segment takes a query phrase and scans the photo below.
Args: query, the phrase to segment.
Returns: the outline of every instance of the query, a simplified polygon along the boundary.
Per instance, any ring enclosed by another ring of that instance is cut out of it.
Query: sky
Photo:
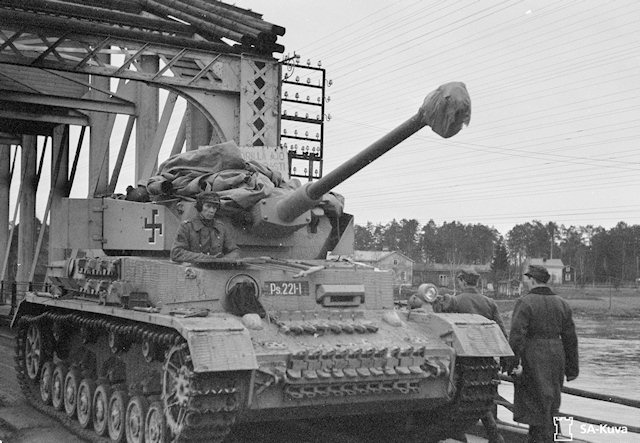
[[[426,94],[445,82],[464,81],[472,100],[471,123],[457,135],[445,141],[426,127],[335,189],[346,197],[346,211],[354,214],[357,224],[387,223],[393,219],[417,219],[422,225],[432,219],[438,224],[454,221],[493,226],[504,235],[516,224],[536,220],[574,226],[595,225],[611,228],[621,221],[640,225],[640,26],[640,2],[632,1],[450,1],[327,0],[314,2],[286,0],[240,0],[234,4],[263,14],[264,20],[286,27],[286,34],[278,40],[290,55],[299,54],[301,63],[321,61],[333,83],[327,92],[331,99],[325,111],[333,117],[325,125],[324,172],[330,171],[415,114]]]
[[[326,113],[330,115],[324,130],[324,174],[330,171],[414,115],[428,93],[445,82],[464,81],[472,100],[471,124],[452,138],[443,139],[426,127],[335,189],[346,197],[345,210],[355,216],[356,224],[387,223],[394,219],[417,219],[421,224],[451,222],[493,226],[504,236],[515,225],[536,220],[568,226],[594,225],[609,228],[621,222],[640,225],[640,26],[640,2],[629,0],[605,2],[598,0],[507,0],[503,1],[385,0],[238,0],[233,4],[263,14],[263,19],[287,29],[277,42],[285,46],[285,54],[275,54],[279,59],[298,53],[302,64],[321,62],[333,84],[327,90]],[[86,197],[87,169],[80,167],[76,179],[71,197]],[[169,127],[164,151],[170,150],[178,124]],[[121,174],[133,173],[133,160],[130,148]],[[38,198],[39,214],[43,212],[48,192],[43,189]],[[115,160],[121,140],[111,138],[112,156]],[[120,179],[117,191],[122,192],[129,182]],[[80,163],[86,162],[88,148],[83,150]],[[125,116],[119,116],[116,125],[124,126]],[[179,98],[174,115],[185,103]]]

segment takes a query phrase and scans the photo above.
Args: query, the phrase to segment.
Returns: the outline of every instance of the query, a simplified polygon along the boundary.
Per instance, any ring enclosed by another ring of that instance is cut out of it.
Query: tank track
[[[120,390],[126,394],[125,399],[137,397],[145,399],[147,405],[155,406],[164,412],[160,425],[164,433],[151,440],[159,443],[189,441],[222,442],[230,432],[244,401],[243,382],[242,375],[233,373],[197,374],[193,372],[187,344],[177,332],[145,324],[112,317],[60,311],[47,311],[37,315],[24,315],[18,320],[15,341],[15,365],[18,382],[28,402],[37,410],[56,419],[76,435],[85,440],[98,443],[112,442],[112,439],[98,435],[90,425],[86,429],[70,414],[43,401],[41,393],[41,377],[46,363],[63,363],[68,368],[77,367],[61,349],[56,349],[55,338],[70,331],[81,335],[83,342],[90,341],[94,342],[99,335],[107,335],[113,353],[126,352],[133,343],[145,343],[147,351],[150,346],[158,362],[164,360],[162,378],[177,376],[177,380],[171,380],[179,391],[172,396],[165,393],[161,384],[143,388],[137,384],[128,384],[123,380],[112,381],[110,387],[115,391]],[[167,361],[171,356],[180,354],[182,366],[178,372],[167,370]],[[40,331],[40,345],[37,353],[29,351],[26,345],[32,346],[34,330],[32,324]],[[81,377],[91,379],[95,386],[106,381],[105,377],[99,377],[80,367]],[[173,408],[173,413],[166,412]]]
[[[452,438],[461,439],[462,435],[467,431],[492,407],[497,391],[496,379],[498,366],[492,358],[463,357],[457,359],[454,375],[455,393],[451,402],[430,410],[418,410],[409,416],[406,412],[374,414],[368,416],[340,417],[337,421],[325,422],[319,419],[313,423],[313,429],[325,435],[331,435],[331,441],[339,441],[339,436],[351,442],[386,441],[401,441],[407,443],[435,443]]]
[[[499,365],[493,357],[461,357],[456,360],[454,380],[456,391],[453,402],[434,412],[430,418],[434,424],[433,432],[437,437],[435,441],[449,437],[455,437],[467,430],[472,426],[493,407],[494,401],[497,397],[497,387],[499,383],[498,375]]]

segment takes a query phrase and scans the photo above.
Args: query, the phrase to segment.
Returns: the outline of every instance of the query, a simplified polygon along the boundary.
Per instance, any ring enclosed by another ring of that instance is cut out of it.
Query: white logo
[[[573,435],[571,431],[571,428],[573,424],[573,417],[553,417],[555,429],[554,432],[554,442],[560,442],[573,441]],[[562,425],[563,423],[568,426],[568,436],[563,435],[562,430]]]

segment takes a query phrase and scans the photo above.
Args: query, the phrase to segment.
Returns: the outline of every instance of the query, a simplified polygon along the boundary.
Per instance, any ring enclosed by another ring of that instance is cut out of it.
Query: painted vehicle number
[[[266,295],[275,295],[298,296],[304,296],[309,295],[309,285],[307,281],[267,281],[265,284],[265,291]]]

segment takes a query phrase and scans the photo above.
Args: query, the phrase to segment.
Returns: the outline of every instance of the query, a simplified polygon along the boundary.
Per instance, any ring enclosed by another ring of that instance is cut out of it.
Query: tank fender
[[[176,326],[180,331],[187,342],[192,360],[194,372],[230,371],[235,370],[251,370],[259,368],[249,332],[243,325],[240,319],[230,316],[222,316],[217,315],[204,318],[175,318]]]
[[[28,314],[32,311],[31,304],[24,299],[21,299],[18,303],[15,311],[12,318],[10,326],[12,328],[14,328],[20,318],[24,315]]]
[[[495,322],[477,314],[443,313],[433,313],[429,315],[428,324],[440,338],[454,348],[458,357],[505,357],[514,355],[506,338],[499,327]]]

